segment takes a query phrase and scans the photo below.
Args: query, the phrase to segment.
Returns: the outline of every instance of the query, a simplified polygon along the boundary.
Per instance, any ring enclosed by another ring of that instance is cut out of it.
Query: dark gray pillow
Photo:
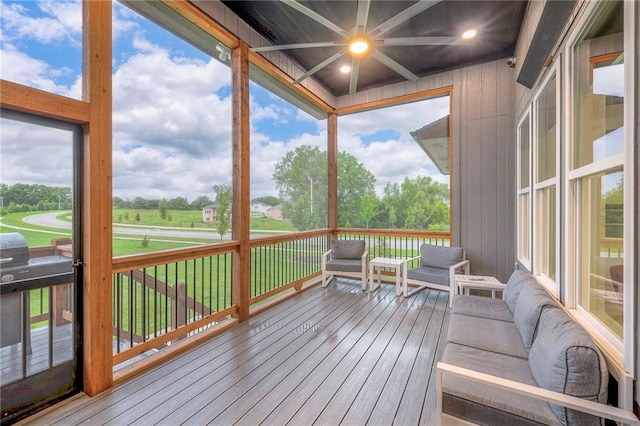
[[[456,247],[445,247],[426,244],[422,244],[420,249],[421,253],[421,262],[422,266],[425,266],[439,268],[448,268],[462,261],[463,259],[463,252],[462,248]]]
[[[526,270],[522,270],[518,269],[513,272],[510,277],[507,283],[504,293],[504,298],[507,305],[510,311],[514,313],[519,293],[525,285],[535,283],[533,276],[530,272]],[[531,280],[532,282],[526,283],[527,280]]]
[[[331,243],[331,259],[360,259],[364,253],[365,249],[365,240],[333,240]]]
[[[538,386],[546,389],[605,404],[607,403],[608,380],[608,372],[605,360],[596,344],[584,329],[576,323],[561,309],[544,309],[540,322],[537,336],[531,348],[529,356],[529,362],[532,374]],[[552,409],[563,424],[572,425],[601,425],[600,418],[573,410],[550,404]]]
[[[523,287],[519,294],[515,310],[513,314],[514,323],[522,339],[524,346],[529,351],[536,336],[536,334],[543,309],[548,308],[558,308],[558,305],[543,287],[537,284]]]

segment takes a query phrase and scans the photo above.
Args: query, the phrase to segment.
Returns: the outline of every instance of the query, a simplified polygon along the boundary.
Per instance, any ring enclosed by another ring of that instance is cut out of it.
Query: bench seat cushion
[[[325,270],[329,272],[329,271],[338,272],[362,272],[362,259],[355,260],[345,259],[330,259],[326,264]]]
[[[522,396],[509,392],[492,388],[445,374],[443,378],[443,412],[478,424],[503,425],[560,425],[559,421],[547,403]],[[451,343],[447,343],[443,355],[443,362],[468,369],[535,386],[537,385],[531,374],[527,360],[520,358]]]
[[[439,284],[448,287],[449,285],[449,269],[444,269],[438,268],[425,266],[421,266],[416,268],[413,268],[407,271],[407,278],[411,280],[415,280],[435,284]]]
[[[477,296],[466,296],[454,295],[452,309],[452,313],[475,317],[499,320],[513,323],[513,316],[511,312],[508,308],[504,300]]]
[[[525,359],[528,357],[528,352],[522,343],[520,336],[516,327],[512,322],[501,321],[464,315],[452,314],[448,331],[447,342],[450,342],[475,348]]]

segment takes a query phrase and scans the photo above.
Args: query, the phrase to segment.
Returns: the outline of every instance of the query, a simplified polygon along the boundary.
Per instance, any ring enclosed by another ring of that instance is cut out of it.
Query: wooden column
[[[242,321],[249,317],[250,252],[249,246],[250,238],[250,140],[249,91],[249,65],[248,58],[249,50],[246,43],[240,42],[237,48],[233,49],[232,60],[232,88],[233,110],[233,195],[232,218],[232,238],[240,243],[239,252],[233,254],[232,302],[238,306],[237,318]]]
[[[82,289],[83,311],[83,348],[84,392],[91,396],[95,395],[112,386],[112,302],[112,145],[112,2],[83,0],[83,7],[83,99],[89,103],[89,124],[85,126],[83,150],[84,165],[82,189],[83,247],[83,285]]]
[[[337,113],[330,113],[328,117],[327,131],[328,137],[328,147],[327,151],[328,155],[328,226],[334,235],[337,227],[337,202],[337,155],[338,151],[337,144]]]

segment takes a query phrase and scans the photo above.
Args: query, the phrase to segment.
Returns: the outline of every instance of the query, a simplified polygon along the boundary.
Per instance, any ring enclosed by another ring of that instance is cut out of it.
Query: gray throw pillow
[[[516,269],[511,275],[506,285],[504,296],[505,301],[510,311],[514,313],[518,297],[520,292],[525,285],[535,284],[534,276],[529,271],[521,269]],[[531,280],[531,282],[527,282],[527,280]]]
[[[536,283],[535,285],[525,286],[520,293],[516,305],[515,312],[513,313],[514,323],[522,339],[524,346],[528,351],[531,347],[536,335],[543,309],[548,308],[558,308],[558,305],[543,287]]]

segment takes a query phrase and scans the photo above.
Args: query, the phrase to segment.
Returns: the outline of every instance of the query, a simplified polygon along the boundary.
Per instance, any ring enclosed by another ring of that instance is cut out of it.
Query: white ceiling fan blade
[[[299,43],[279,45],[265,46],[252,48],[251,50],[255,52],[261,52],[282,50],[293,49],[312,48],[323,47],[346,46],[346,42],[334,41],[328,42],[321,42]]]
[[[355,93],[357,89],[357,85],[359,70],[360,62],[360,58],[354,57],[352,59],[351,73],[350,78],[349,90],[349,94],[351,94]]]
[[[401,65],[386,55],[374,49],[371,53],[372,57],[379,61],[396,72],[404,77],[408,80],[414,81],[418,80],[419,77],[414,74],[406,68]]]
[[[345,54],[345,50],[344,49],[339,52],[335,54],[316,66],[294,81],[293,84],[297,84],[301,82],[315,73],[333,62]]]
[[[369,36],[376,38],[384,34],[416,15],[440,2],[440,0],[421,0],[378,26],[370,31],[369,32]]]
[[[411,46],[434,45],[451,45],[466,44],[462,40],[454,36],[436,36],[434,37],[410,37],[388,38],[379,39],[375,41],[376,45],[381,46]]]
[[[372,0],[359,0],[358,3],[356,25],[356,33],[358,34],[366,32],[367,23],[371,1]]]
[[[302,5],[295,0],[279,0],[284,4],[296,10],[319,23],[335,32],[345,38],[349,38],[349,35],[346,31],[335,24],[307,7]]]

